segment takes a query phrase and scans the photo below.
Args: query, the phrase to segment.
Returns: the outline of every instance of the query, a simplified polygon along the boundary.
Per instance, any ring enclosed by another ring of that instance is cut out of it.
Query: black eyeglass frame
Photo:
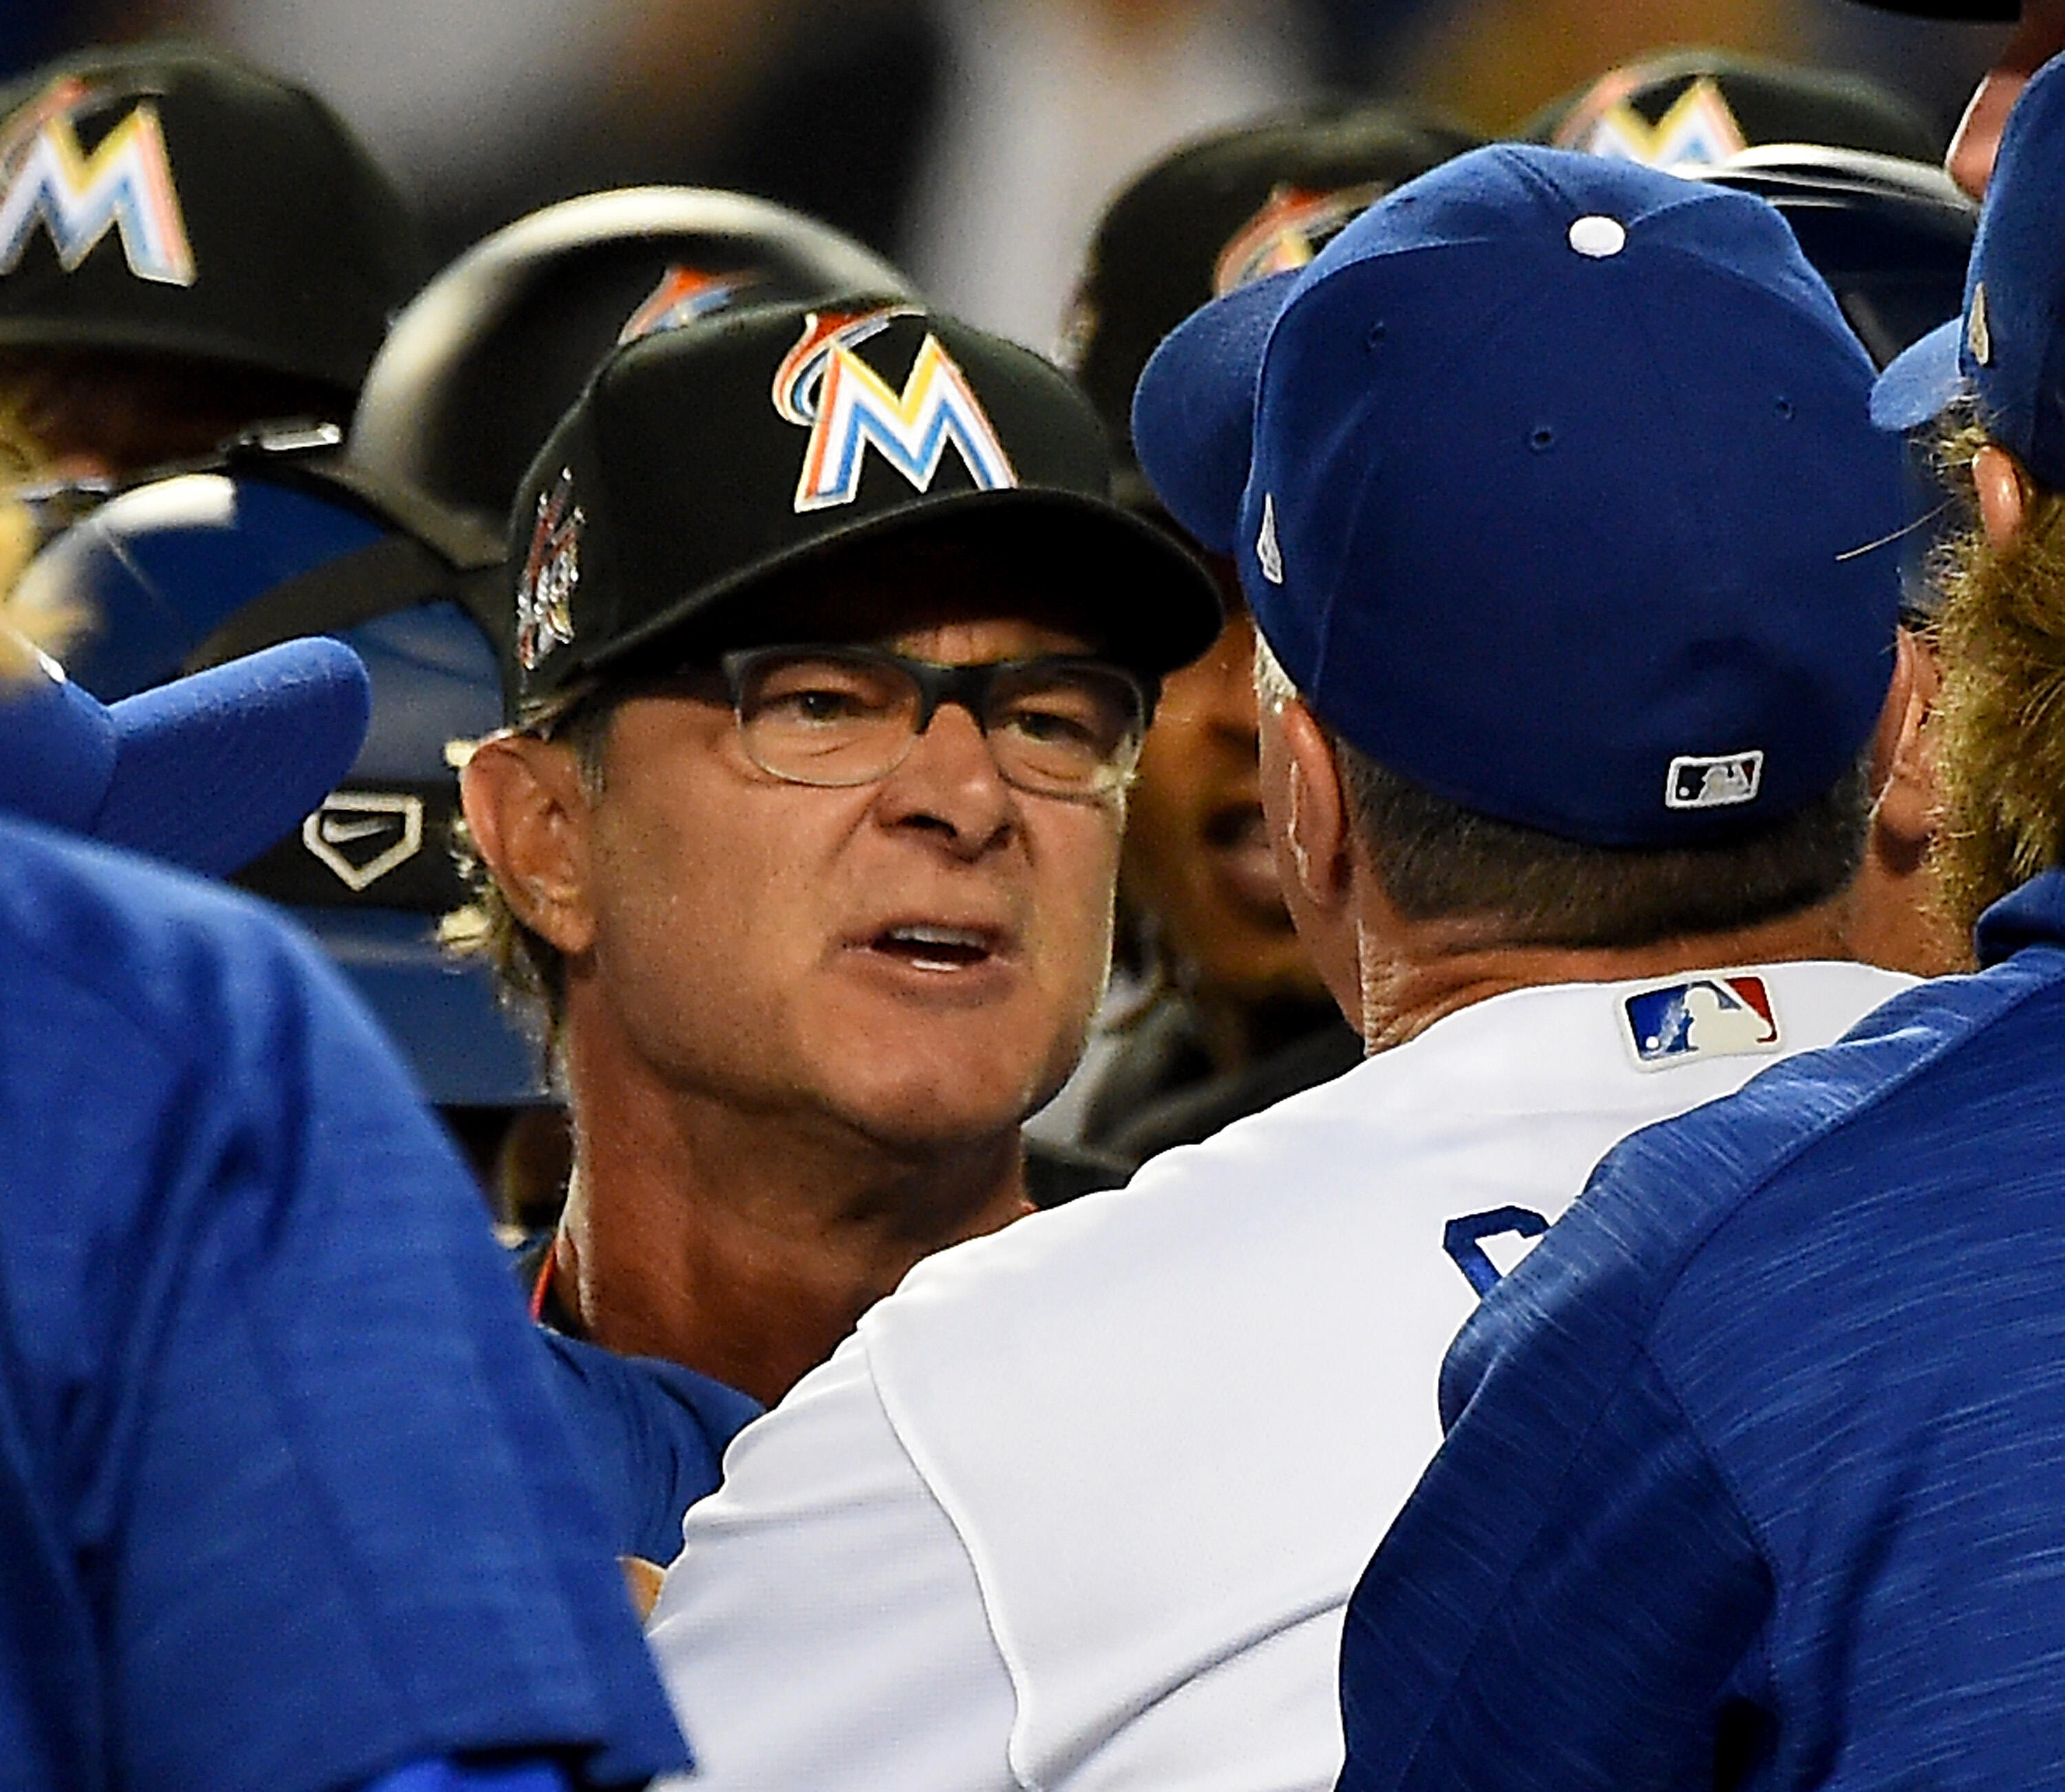
[[[915,659],[882,648],[848,643],[788,643],[727,651],[717,661],[743,745],[748,739],[744,704],[750,675],[764,664],[802,660],[822,660],[895,670],[909,680],[919,693],[919,712],[904,747],[892,761],[867,777],[828,783],[800,777],[754,759],[760,769],[785,781],[822,788],[856,788],[890,776],[916,745],[943,704],[952,703],[965,709],[988,741],[989,701],[997,684],[1007,680],[1037,680],[1045,675],[1089,671],[1129,690],[1134,699],[1136,719],[1130,732],[1130,749],[1106,782],[1092,784],[1078,791],[1025,784],[1012,778],[1003,757],[997,760],[1000,774],[1016,788],[1065,800],[1099,801],[1121,791],[1129,784],[1159,696],[1159,681],[1147,680],[1111,660],[1093,656],[1057,654],[955,665]]]

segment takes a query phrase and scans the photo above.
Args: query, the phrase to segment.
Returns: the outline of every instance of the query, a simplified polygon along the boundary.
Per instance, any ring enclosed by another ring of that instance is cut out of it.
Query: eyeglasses
[[[1053,656],[965,665],[944,665],[863,647],[810,645],[747,649],[726,653],[719,660],[746,754],[758,768],[786,781],[823,787],[855,787],[886,777],[903,761],[943,703],[957,704],[975,718],[1005,782],[1032,793],[1078,798],[1101,797],[1125,788],[1137,763],[1153,700],[1143,683],[1119,667],[1087,656]]]

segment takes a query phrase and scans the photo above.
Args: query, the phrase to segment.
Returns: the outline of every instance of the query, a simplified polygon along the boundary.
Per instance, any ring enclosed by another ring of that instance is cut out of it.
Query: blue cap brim
[[[1967,389],[1959,359],[1964,326],[1962,317],[1953,318],[1917,340],[1887,365],[1873,385],[1869,410],[1873,425],[1889,432],[1912,430],[1940,414]]]
[[[370,716],[370,685],[359,657],[339,641],[314,637],[285,643],[109,705],[116,750],[113,773],[101,807],[85,830],[96,838],[208,874],[224,875],[239,869],[293,828],[347,774],[363,741]]]
[[[1135,451],[1142,470],[1169,514],[1203,547],[1218,553],[1231,554],[1251,458],[1252,429],[1260,369],[1271,333],[1300,272],[1291,269],[1241,287],[1200,309],[1166,337],[1148,361],[1136,389],[1131,418]]]

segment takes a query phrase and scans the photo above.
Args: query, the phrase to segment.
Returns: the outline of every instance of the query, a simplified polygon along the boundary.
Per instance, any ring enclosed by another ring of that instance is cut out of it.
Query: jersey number
[[[1539,1213],[1518,1206],[1506,1206],[1449,1221],[1444,1232],[1444,1248],[1481,1298],[1501,1280],[1501,1274],[1482,1246],[1481,1240],[1513,1233],[1529,1239],[1540,1237],[1549,1229],[1549,1221]]]

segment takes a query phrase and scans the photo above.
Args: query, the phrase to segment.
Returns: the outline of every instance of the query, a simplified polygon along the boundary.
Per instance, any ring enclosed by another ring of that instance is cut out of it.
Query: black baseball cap
[[[1023,567],[1052,567],[1057,591],[1089,615],[1103,652],[1151,678],[1189,662],[1214,641],[1222,622],[1217,592],[1201,564],[1160,530],[1111,502],[1109,450],[1093,410],[1069,377],[1030,350],[909,302],[867,301],[845,306],[777,305],[744,309],[630,343],[608,359],[531,467],[511,518],[514,607],[505,647],[505,691],[511,711],[678,633],[779,639],[751,601],[770,575],[826,559],[839,549],[952,520]]]
[[[1271,116],[1190,139],[1144,171],[1114,198],[1097,225],[1065,328],[1062,358],[1084,386],[1131,471],[1130,406],[1140,372],[1160,341],[1200,305],[1251,280],[1305,264],[1360,212],[1392,188],[1483,140],[1467,126],[1428,109],[1402,104],[1336,103]]]
[[[358,389],[394,313],[413,292],[424,271],[416,216],[399,191],[325,104],[309,92],[200,44],[156,42],[93,50],[55,60],[0,91],[0,346],[114,349],[175,355],[317,381],[348,397]]]
[[[1908,102],[1868,77],[1703,47],[1670,50],[1618,66],[1578,91],[1550,103],[1513,134],[1521,140],[1671,167],[1713,164],[1748,147],[1781,143],[1831,145],[1930,163],[1941,159],[1946,146],[1941,135]]]

